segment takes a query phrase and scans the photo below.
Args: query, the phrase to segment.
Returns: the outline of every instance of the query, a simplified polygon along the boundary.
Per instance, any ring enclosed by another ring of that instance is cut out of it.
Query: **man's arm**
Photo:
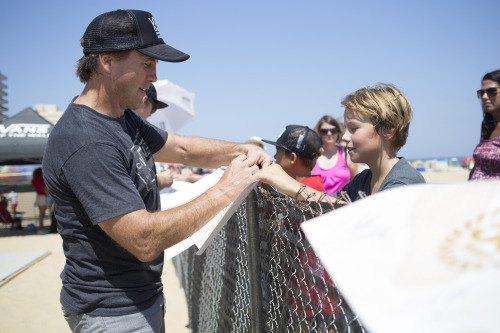
[[[110,237],[140,260],[146,262],[153,260],[165,249],[190,236],[203,226],[221,210],[235,200],[244,188],[253,181],[253,175],[258,169],[255,160],[244,155],[240,155],[232,161],[217,184],[192,201],[184,205],[171,209],[154,213],[150,213],[145,210],[140,210],[125,214],[99,223],[99,225]]]
[[[184,137],[173,134],[169,134],[165,144],[154,156],[155,162],[179,163],[188,166],[210,169],[228,165],[233,159],[242,154],[255,161],[260,167],[271,165],[274,159],[261,148],[252,144],[243,144],[231,143],[218,140],[208,139],[196,137]]]

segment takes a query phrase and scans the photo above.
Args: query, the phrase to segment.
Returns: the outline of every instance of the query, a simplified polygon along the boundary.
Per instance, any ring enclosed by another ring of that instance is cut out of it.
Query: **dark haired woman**
[[[500,86],[500,69],[486,74],[483,78],[481,89],[477,91],[477,96],[481,99],[483,112],[483,120],[481,126],[481,134],[480,141],[473,153],[473,157],[475,162],[475,166],[471,172],[470,179],[474,180],[500,178]]]

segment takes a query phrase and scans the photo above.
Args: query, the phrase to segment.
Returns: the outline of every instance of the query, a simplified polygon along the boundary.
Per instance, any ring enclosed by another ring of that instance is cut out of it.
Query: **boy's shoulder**
[[[400,156],[399,160],[393,168],[387,177],[389,181],[390,180],[398,180],[398,181],[408,185],[413,184],[425,183],[425,180],[421,173],[417,170],[410,164],[406,158]]]

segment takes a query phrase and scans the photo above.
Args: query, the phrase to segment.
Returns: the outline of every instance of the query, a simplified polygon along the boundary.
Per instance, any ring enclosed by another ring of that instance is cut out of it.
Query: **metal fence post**
[[[260,241],[259,228],[258,211],[256,190],[252,190],[246,199],[246,215],[247,233],[248,255],[248,274],[250,301],[250,313],[251,333],[264,333],[262,315],[262,302],[263,300],[261,282],[260,253]]]

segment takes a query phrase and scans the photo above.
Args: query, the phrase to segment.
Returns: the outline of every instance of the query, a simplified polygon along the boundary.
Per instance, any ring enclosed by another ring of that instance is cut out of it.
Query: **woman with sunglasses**
[[[338,120],[331,116],[325,115],[319,120],[314,129],[321,139],[324,151],[322,156],[318,158],[315,166],[312,171],[312,175],[321,175],[327,194],[331,195],[339,190],[357,175],[358,171],[357,164],[351,161],[349,156],[346,152],[346,148],[340,145],[342,136],[344,132],[343,126]]]
[[[481,126],[481,134],[480,141],[473,153],[475,165],[470,175],[470,179],[474,180],[500,178],[500,86],[500,69],[486,74],[483,76],[481,89],[477,91],[477,97],[482,101],[483,119]]]

